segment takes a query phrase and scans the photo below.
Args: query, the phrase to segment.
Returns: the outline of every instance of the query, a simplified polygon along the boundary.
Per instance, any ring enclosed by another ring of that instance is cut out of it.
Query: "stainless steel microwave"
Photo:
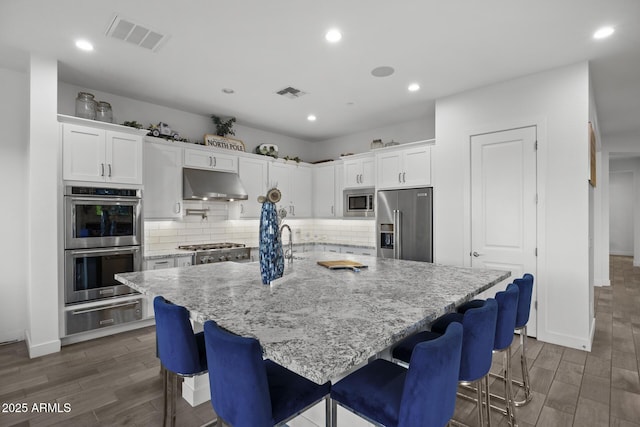
[[[373,188],[369,188],[365,189],[358,189],[344,190],[344,217],[373,217],[375,214],[374,204],[375,196],[375,192]]]

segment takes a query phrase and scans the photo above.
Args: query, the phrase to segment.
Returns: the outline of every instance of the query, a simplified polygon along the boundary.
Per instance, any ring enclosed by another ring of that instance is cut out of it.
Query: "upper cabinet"
[[[184,153],[184,166],[189,167],[193,167],[203,169],[207,169],[232,172],[238,172],[238,157],[233,155],[224,154],[214,151],[209,148],[185,148]]]
[[[143,195],[145,219],[179,219],[182,215],[182,159],[183,151],[182,147],[174,143],[154,142],[144,142],[144,188]]]
[[[248,195],[248,199],[239,201],[239,218],[259,218],[262,205],[257,201],[257,197],[261,195],[266,195],[268,182],[268,161],[262,158],[239,157],[238,161],[239,175],[241,181]]]
[[[278,161],[273,161],[269,163],[269,185],[275,185],[282,192],[282,199],[278,204],[280,208],[286,208],[288,216],[298,218],[306,218],[312,216],[312,201],[310,188],[312,188],[312,174],[311,167],[307,164],[295,164],[285,163]]]
[[[356,155],[350,156],[344,160],[344,188],[374,187],[375,183],[375,167],[374,158],[372,153],[368,153],[361,155]]]
[[[391,148],[380,149],[376,154],[376,167],[378,171],[376,185],[377,189],[405,188],[431,185],[431,150],[432,140],[430,141],[423,141],[415,143],[405,144]]]
[[[337,195],[336,182],[336,167],[333,162],[328,162],[330,163],[318,165],[313,168],[313,216],[321,218],[331,218],[343,215],[337,211],[336,201]]]
[[[82,124],[62,122],[62,140],[63,180],[142,185],[142,137],[139,130],[131,128],[131,133],[127,128],[117,125],[100,123],[82,119],[70,118],[72,122],[82,121]],[[59,121],[67,120],[67,116],[59,116]]]

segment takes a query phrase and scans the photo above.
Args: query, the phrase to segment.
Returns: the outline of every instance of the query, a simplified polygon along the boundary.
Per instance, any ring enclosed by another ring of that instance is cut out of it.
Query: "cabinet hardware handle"
[[[112,165],[110,164],[108,164],[108,171],[109,169],[108,177],[111,177],[112,175]]]
[[[406,172],[404,172],[402,173],[403,183],[406,182],[405,176],[406,174]]]
[[[164,265],[169,263],[169,261],[159,261],[154,263],[156,265]]]
[[[77,315],[82,314],[111,309],[137,305],[141,304],[137,301],[132,302],[107,306],[103,307],[92,308],[81,310],[76,310],[72,311],[72,315]]]
[[[402,173],[399,173],[398,178],[399,183],[403,182],[402,181],[401,177],[402,175]]]
[[[215,156],[213,158],[213,167],[216,167],[217,163],[217,160]]]
[[[292,210],[292,216],[295,216],[295,206],[293,205],[291,206]]]
[[[240,204],[240,212],[241,214],[244,213],[244,208],[243,204]]]
[[[210,159],[209,166],[213,166],[213,160],[212,156],[209,156],[209,161]]]
[[[180,213],[181,211],[181,204],[180,202],[176,202],[176,206],[175,213]]]
[[[334,215],[334,207],[332,204],[331,209],[331,214]]]
[[[105,176],[105,172],[104,163],[101,163],[101,176],[103,177]]]

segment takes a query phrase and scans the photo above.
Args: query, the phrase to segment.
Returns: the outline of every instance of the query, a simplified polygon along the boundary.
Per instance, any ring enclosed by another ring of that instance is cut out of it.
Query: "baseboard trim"
[[[42,343],[36,344],[32,342],[29,332],[29,330],[25,330],[25,338],[27,346],[29,352],[29,356],[31,359],[54,353],[60,352],[61,347],[61,343],[60,339],[57,339]]]

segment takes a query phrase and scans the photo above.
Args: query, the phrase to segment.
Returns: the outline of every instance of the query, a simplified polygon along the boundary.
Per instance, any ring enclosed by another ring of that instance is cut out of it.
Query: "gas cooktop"
[[[250,248],[248,248],[243,244],[224,242],[226,243],[213,243],[186,245],[182,245],[177,248],[182,249],[196,251],[194,263],[197,264],[214,263],[228,261],[245,262],[250,261]]]
[[[247,245],[242,244],[232,243],[224,242],[226,243],[208,243],[202,244],[182,245],[177,248],[181,249],[197,251],[212,250],[228,249],[233,248],[243,248]]]

